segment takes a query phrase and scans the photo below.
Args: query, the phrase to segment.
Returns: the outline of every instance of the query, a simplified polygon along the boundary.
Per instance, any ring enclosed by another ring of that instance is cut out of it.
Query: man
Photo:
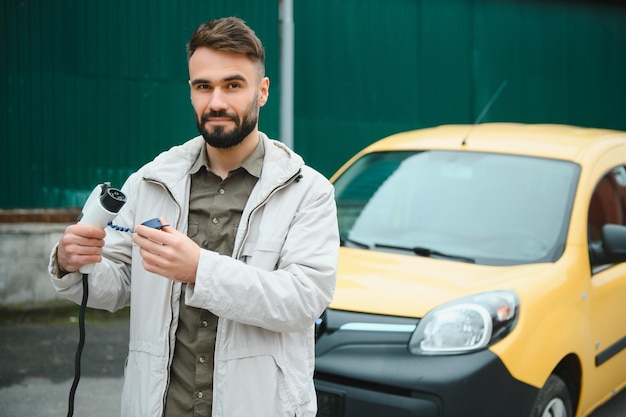
[[[119,225],[136,225],[155,217],[170,225],[159,229],[135,226],[136,235],[110,228],[106,231],[83,223],[68,226],[51,256],[50,267],[54,288],[62,295],[78,303],[82,296],[80,266],[98,263],[89,277],[89,306],[113,311],[131,305],[130,340],[122,399],[122,417],[184,416],[268,416],[315,416],[316,400],[313,383],[314,357],[314,323],[331,300],[334,290],[338,245],[338,233],[333,188],[323,176],[304,164],[301,158],[279,142],[270,139],[258,130],[259,109],[267,102],[270,82],[264,74],[264,49],[253,31],[237,18],[223,18],[201,25],[190,39],[187,49],[192,103],[200,136],[166,151],[128,178],[122,189],[128,201],[114,222]]]

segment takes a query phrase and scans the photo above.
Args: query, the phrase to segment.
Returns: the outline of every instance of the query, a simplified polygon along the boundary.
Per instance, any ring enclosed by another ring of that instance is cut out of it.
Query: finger
[[[67,227],[65,233],[91,239],[104,239],[106,233],[104,229],[97,226],[92,225],[88,224],[75,224]]]
[[[74,255],[81,256],[91,256],[95,255],[99,256],[102,255],[103,250],[103,246],[95,246],[73,245],[68,246],[70,247],[66,247],[66,252]]]
[[[104,245],[104,239],[89,239],[73,235],[64,235],[61,239],[59,245],[59,249],[58,251],[64,261],[78,262],[80,258],[76,259],[74,258],[78,256],[101,256]]]
[[[169,262],[158,254],[149,251],[145,249],[140,249],[140,253],[142,257],[142,265],[146,271],[150,272],[164,276],[169,276],[166,271],[169,266]]]
[[[145,226],[141,225],[135,226],[135,231],[137,235],[155,242],[164,243],[160,241],[163,239],[164,235],[160,230]]]
[[[157,265],[159,262],[159,256],[161,256],[157,253],[144,248],[140,248],[140,254],[145,262],[152,265]]]
[[[86,248],[73,245],[68,248],[65,248],[60,245],[58,251],[58,263],[62,270],[69,272],[72,272],[77,270],[84,265],[101,262],[102,258],[102,249],[100,248],[92,247]]]
[[[76,245],[81,247],[85,249],[83,250],[87,250],[90,248],[100,249],[104,247],[105,243],[104,239],[89,238],[79,237],[75,242]]]
[[[71,246],[84,247],[91,247],[102,248],[104,245],[104,239],[88,238],[71,234],[66,234],[62,236],[60,241],[61,245],[69,247]]]
[[[155,254],[161,254],[162,250],[165,245],[162,243],[150,238],[146,236],[143,236],[138,233],[133,237],[133,241],[142,249]]]

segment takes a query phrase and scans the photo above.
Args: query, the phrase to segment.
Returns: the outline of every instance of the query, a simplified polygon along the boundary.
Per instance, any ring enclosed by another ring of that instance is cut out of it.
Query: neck
[[[216,148],[206,144],[208,158],[210,167],[212,171],[223,179],[225,179],[230,171],[240,166],[250,155],[256,147],[260,139],[257,131],[254,131],[245,138],[242,142],[235,146],[230,148]]]

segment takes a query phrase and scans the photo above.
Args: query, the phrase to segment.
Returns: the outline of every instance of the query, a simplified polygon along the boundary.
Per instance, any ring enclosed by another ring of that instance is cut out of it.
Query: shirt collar
[[[253,151],[240,166],[232,170],[233,171],[240,168],[244,168],[249,174],[259,178],[261,174],[263,163],[264,154],[265,152],[263,140],[261,138]],[[206,145],[203,145],[196,161],[190,169],[190,174],[195,174],[204,166],[208,170],[210,170],[209,166],[209,162]]]
[[[251,175],[255,176],[256,178],[260,178],[263,165],[264,154],[265,152],[263,139],[260,137],[258,143],[254,150],[248,158],[243,162],[242,167]]]

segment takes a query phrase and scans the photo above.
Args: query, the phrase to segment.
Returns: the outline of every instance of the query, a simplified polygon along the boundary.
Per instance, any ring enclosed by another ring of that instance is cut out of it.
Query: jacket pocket
[[[187,236],[190,238],[192,238],[196,236],[199,232],[199,223],[197,222],[189,221],[188,223],[188,227]]]
[[[271,271],[276,269],[281,249],[284,243],[284,240],[279,240],[262,239],[252,242],[247,242],[242,249],[241,260],[249,265],[261,268],[266,270]]]
[[[124,381],[122,393],[122,400],[121,417],[149,416],[158,416],[162,415],[163,411],[162,407],[167,381],[166,373],[168,357],[160,355],[154,355],[141,351],[132,351],[131,349],[127,358],[124,371]]]
[[[240,416],[244,417],[256,416],[263,417],[286,416],[293,417],[300,414],[298,410],[305,410],[312,398],[308,389],[312,382],[302,376],[306,371],[306,365],[302,363],[291,363],[290,358],[285,351],[288,346],[294,349],[302,349],[302,345],[293,341],[286,341],[284,334],[228,321],[229,327],[222,322],[222,335],[227,342],[219,346],[216,356],[214,395],[214,403],[222,412],[214,413],[215,416]]]
[[[218,385],[214,389],[214,402],[218,416],[247,417],[295,417],[301,400],[296,393],[284,366],[281,366],[273,355],[259,355],[227,359],[219,364],[221,371]]]

